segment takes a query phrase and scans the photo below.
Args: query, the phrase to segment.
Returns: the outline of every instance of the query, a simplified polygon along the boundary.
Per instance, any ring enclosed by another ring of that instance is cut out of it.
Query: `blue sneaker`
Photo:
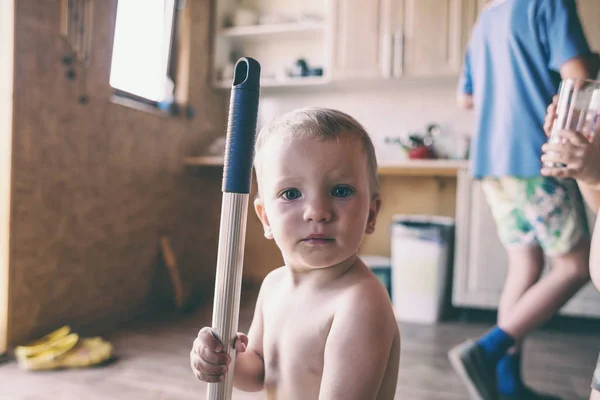
[[[469,340],[449,350],[448,357],[453,368],[465,385],[472,400],[499,400],[496,385],[496,368],[487,361],[483,350],[474,340]]]

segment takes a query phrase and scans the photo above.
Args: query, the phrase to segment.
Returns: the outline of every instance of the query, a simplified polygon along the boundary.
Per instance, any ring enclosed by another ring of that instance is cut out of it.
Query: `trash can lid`
[[[359,255],[360,259],[362,259],[368,267],[372,268],[375,267],[387,267],[391,266],[391,259],[392,258],[388,257],[373,255]]]
[[[394,214],[392,217],[392,223],[395,224],[411,223],[416,224],[431,224],[438,225],[453,226],[455,222],[455,219],[451,217],[419,214]]]

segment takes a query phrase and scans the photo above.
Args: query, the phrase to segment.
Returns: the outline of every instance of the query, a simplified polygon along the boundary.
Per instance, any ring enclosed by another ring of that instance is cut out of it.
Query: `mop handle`
[[[237,335],[247,214],[258,110],[260,70],[260,64],[252,58],[244,57],[236,62],[230,102],[223,175],[221,219],[220,226],[212,326],[223,345],[223,351],[231,356],[231,363],[225,381],[208,384],[207,400],[230,400],[232,392],[235,358],[234,341]]]

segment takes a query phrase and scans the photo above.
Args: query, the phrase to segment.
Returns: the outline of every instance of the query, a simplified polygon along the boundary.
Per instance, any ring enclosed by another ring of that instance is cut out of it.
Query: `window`
[[[130,98],[153,105],[157,105],[162,102],[172,103],[174,88],[175,48],[174,43],[177,21],[176,0],[118,0],[112,59],[110,77],[110,84],[116,91],[116,95]]]

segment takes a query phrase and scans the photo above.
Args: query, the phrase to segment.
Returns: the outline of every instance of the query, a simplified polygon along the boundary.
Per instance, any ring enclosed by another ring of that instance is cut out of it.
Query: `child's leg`
[[[506,279],[499,303],[498,312],[498,322],[501,326],[505,321],[509,320],[517,303],[528,290],[538,281],[543,269],[544,261],[542,249],[538,246],[524,246],[522,247],[514,247],[507,249],[508,261],[508,270]],[[511,350],[513,352],[518,351],[520,346],[519,340]]]
[[[507,249],[508,261],[508,271],[498,308],[498,325],[509,319],[516,305],[521,298],[538,280],[542,272],[544,265],[543,250],[538,246],[525,246]],[[516,393],[523,392],[524,388],[521,371],[521,351],[524,338],[520,338],[500,360],[496,368],[498,392],[503,393]]]
[[[509,312],[500,314],[498,326],[500,330],[518,341],[555,314],[589,279],[588,269],[589,247],[586,219],[580,196],[576,189],[574,182],[566,183],[544,179],[527,181],[525,187],[526,198],[522,210],[527,220],[536,233],[536,238],[551,257],[552,268],[549,274],[528,288],[513,304]],[[508,351],[497,364],[497,387],[501,396],[532,393],[523,383],[520,371],[520,353],[512,354]],[[537,264],[539,274],[544,264],[543,254],[538,250],[525,251],[514,247],[507,247],[510,265]],[[533,281],[536,268],[529,272],[532,276],[523,275],[507,281],[507,291],[518,291],[519,279]]]
[[[582,221],[583,204],[575,182],[563,183],[552,178],[530,179],[507,178],[483,180],[482,186],[498,227],[498,234],[507,251],[509,264],[507,276],[498,309],[498,327],[518,343],[527,334],[549,318],[590,278],[586,270],[589,247],[587,236],[587,225]],[[551,255],[555,255],[552,260],[553,267],[551,273],[538,283],[544,264],[544,256],[540,245]]]
[[[575,249],[566,254],[552,258],[552,270],[543,278],[529,289],[518,301],[514,306],[510,315],[499,323],[499,327],[509,335],[518,339],[523,337],[549,319],[576,293],[589,281],[588,261],[589,257],[589,240],[586,238],[581,240]]]
[[[465,343],[453,349],[450,353],[451,362],[470,390],[485,399],[492,398],[491,390],[495,390],[496,367],[500,378],[512,374],[511,380],[519,382],[519,357],[507,358],[507,350],[522,340],[525,336],[555,314],[589,279],[587,264],[589,249],[589,241],[583,231],[587,231],[580,195],[571,193],[572,187],[563,187],[561,182],[545,178],[526,180],[504,178],[484,181],[483,188],[497,223],[499,235],[509,254],[510,267],[499,312],[499,325],[473,343]],[[533,250],[538,243],[550,254],[559,254],[553,258],[553,267],[550,273],[533,285],[534,278],[538,278],[543,259],[537,250],[526,251],[526,246]],[[511,391],[503,394],[511,396],[516,389],[527,390],[523,384],[497,388]],[[518,272],[519,265],[524,269]]]
[[[533,228],[537,239],[551,259],[551,270],[546,276],[528,290],[516,304],[509,317],[499,323],[499,327],[513,337],[521,338],[551,317],[580,289],[589,281],[589,257],[590,245],[586,214],[581,196],[575,182],[571,180],[560,181],[552,178],[542,178],[525,181],[525,200],[523,209],[528,221]]]

